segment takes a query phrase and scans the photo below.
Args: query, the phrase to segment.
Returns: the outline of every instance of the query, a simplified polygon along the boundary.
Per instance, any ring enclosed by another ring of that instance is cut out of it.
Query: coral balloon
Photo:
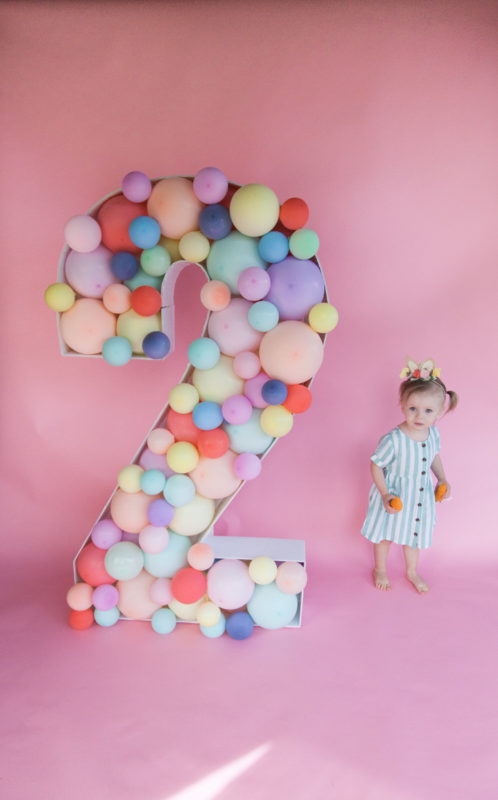
[[[186,604],[195,603],[203,597],[206,591],[207,583],[205,575],[201,572],[190,567],[185,567],[177,572],[171,581],[171,589],[174,599],[181,603]]]
[[[139,249],[132,241],[129,235],[129,224],[137,217],[147,215],[147,208],[145,203],[135,203],[129,200],[123,195],[116,195],[105,202],[100,208],[97,214],[97,220],[102,231],[102,244],[113,252],[124,251],[132,253],[138,253]]]
[[[85,546],[76,559],[76,571],[82,581],[93,587],[106,583],[112,583],[113,579],[106,569],[105,562],[106,551],[96,547],[92,542]]]

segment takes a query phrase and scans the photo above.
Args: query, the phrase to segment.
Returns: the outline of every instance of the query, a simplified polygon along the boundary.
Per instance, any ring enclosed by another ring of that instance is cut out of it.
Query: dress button
[[[415,520],[416,522],[420,521],[420,518],[416,518]]]
[[[420,474],[425,475],[426,473],[426,471],[422,471],[422,473]]]
[[[422,447],[425,448],[426,447],[426,443],[422,443]]]
[[[424,487],[420,487],[420,490],[421,492],[424,491]]]
[[[422,506],[422,503],[418,503],[417,506],[420,507]]]
[[[418,535],[418,533],[416,532],[413,533],[414,537],[417,537]]]
[[[423,456],[422,461],[426,462],[428,460],[426,459],[428,458],[424,457]]]

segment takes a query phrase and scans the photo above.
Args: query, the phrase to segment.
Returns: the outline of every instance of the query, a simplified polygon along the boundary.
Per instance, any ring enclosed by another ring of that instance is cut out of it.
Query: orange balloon
[[[85,630],[91,627],[94,621],[94,614],[92,608],[81,611],[71,610],[69,617],[69,625],[76,630]]]
[[[225,454],[229,447],[229,436],[223,429],[218,428],[211,430],[202,430],[199,432],[197,446],[200,454],[208,458],[217,458]]]
[[[309,216],[309,209],[305,201],[299,198],[290,198],[281,205],[279,216],[281,222],[288,230],[296,230],[305,226]]]
[[[176,441],[185,441],[193,444],[197,444],[199,434],[199,430],[193,421],[192,412],[185,414],[177,412],[170,408],[167,414],[166,423],[168,429],[173,435]]]

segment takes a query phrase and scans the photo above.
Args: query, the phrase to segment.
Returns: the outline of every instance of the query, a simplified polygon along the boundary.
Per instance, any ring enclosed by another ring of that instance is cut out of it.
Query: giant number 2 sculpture
[[[131,358],[164,358],[174,349],[174,287],[180,271],[195,264],[207,276],[200,298],[209,313],[201,336],[189,344],[189,366],[130,464],[119,471],[118,485],[74,561],[74,584],[67,593],[71,627],[112,626],[120,619],[150,619],[157,633],[170,633],[179,621],[198,622],[203,635],[213,639],[227,632],[233,639],[246,639],[255,625],[270,629],[301,625],[302,593],[306,582],[304,541],[214,535],[214,525],[247,480],[258,477],[263,459],[279,438],[292,430],[294,417],[311,405],[310,383],[322,363],[325,335],[337,325],[337,311],[328,301],[324,278],[317,256],[318,236],[306,226],[309,212],[305,201],[292,197],[280,205],[274,191],[261,184],[234,185],[216,168],[206,167],[194,177],[172,177],[150,180],[141,171],[126,174],[121,189],[105,197],[87,213],[67,221],[58,281],[45,291],[46,303],[57,312],[62,354],[103,356],[111,365],[123,365]]]

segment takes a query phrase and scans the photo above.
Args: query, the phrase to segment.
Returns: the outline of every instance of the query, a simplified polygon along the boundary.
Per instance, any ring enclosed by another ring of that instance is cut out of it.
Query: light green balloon
[[[222,281],[228,285],[233,295],[240,295],[237,284],[239,276],[243,270],[251,266],[266,268],[267,264],[261,257],[258,250],[259,239],[247,236],[235,230],[222,239],[213,242],[206,264],[208,273],[211,279]]]
[[[263,453],[273,441],[273,437],[265,433],[262,429],[260,423],[262,409],[253,409],[250,419],[243,424],[237,425],[226,423],[222,426],[228,434],[230,442],[230,449],[237,453],[249,452],[258,455]]]
[[[303,260],[312,258],[317,253],[319,246],[319,236],[312,230],[303,228],[296,231],[290,236],[289,243],[289,248],[292,255],[296,258]]]
[[[142,571],[144,564],[144,555],[142,550],[134,542],[123,541],[112,545],[106,553],[104,561],[106,569],[110,576],[117,580],[130,580],[136,577]]]
[[[136,288],[143,285],[151,286],[159,291],[161,290],[162,279],[162,275],[158,276],[148,274],[141,268],[139,268],[136,273],[131,279],[124,281],[127,287],[132,291]]]
[[[160,245],[157,245],[151,248],[144,249],[140,257],[140,262],[141,266],[146,273],[151,276],[163,276],[166,272],[171,264],[171,257],[168,251]]]

